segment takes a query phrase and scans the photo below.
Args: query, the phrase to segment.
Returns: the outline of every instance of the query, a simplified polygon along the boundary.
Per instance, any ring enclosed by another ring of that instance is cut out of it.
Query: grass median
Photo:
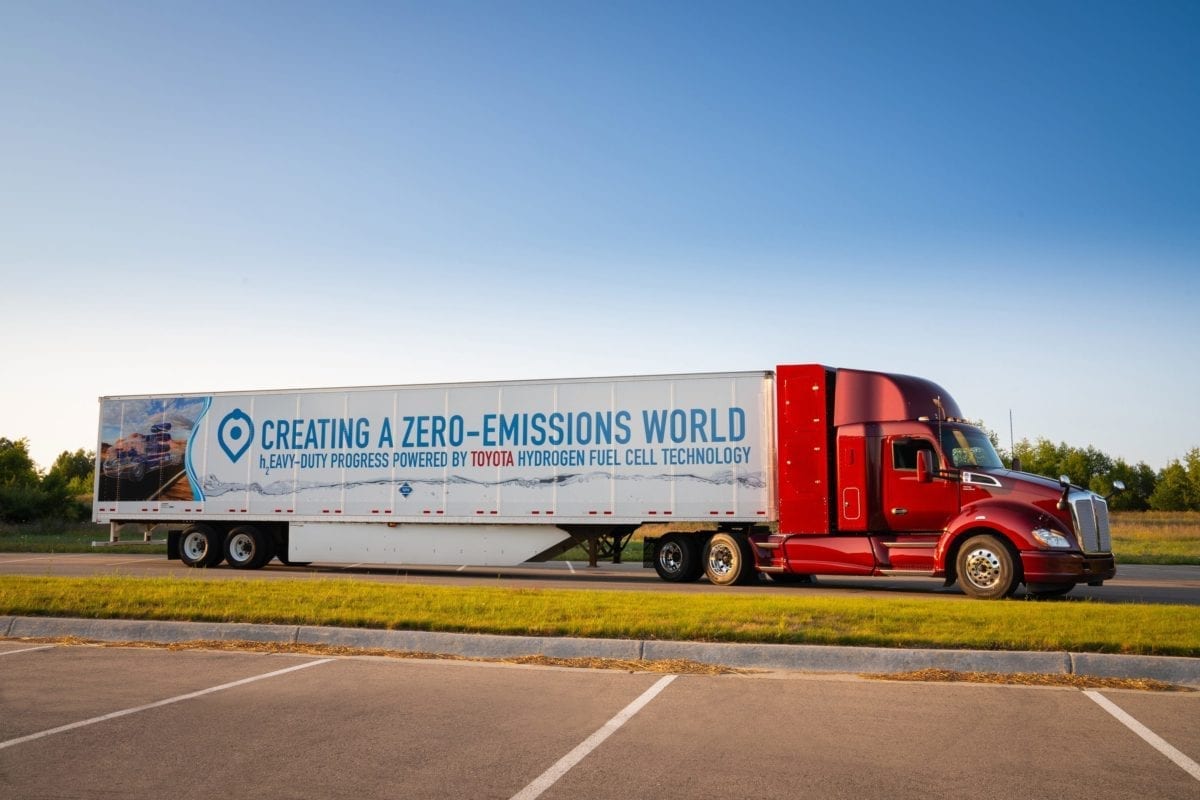
[[[937,597],[896,599],[805,597],[800,589],[775,596],[649,592],[613,592],[385,585],[325,578],[272,581],[110,577],[82,578],[0,576],[0,615],[257,623],[529,635],[729,642],[1093,652],[1200,657],[1200,608],[1189,606],[1010,601],[949,603]]]
[[[1118,564],[1147,564],[1200,565],[1200,512],[1122,512],[1113,515],[1111,528],[1114,554]],[[136,533],[130,532],[123,536],[124,543],[99,549],[92,543],[108,541],[109,526],[89,523],[44,522],[24,524],[0,524],[0,552],[84,553],[89,552],[163,554],[166,546],[160,544],[141,544]],[[646,535],[658,536],[670,529],[697,529],[705,526],[684,524],[672,525],[652,524],[644,526],[633,538],[624,554],[624,562],[635,563],[642,560],[642,538]],[[566,560],[587,562],[587,552],[580,546],[560,556]],[[165,534],[159,533],[154,538],[161,541]]]

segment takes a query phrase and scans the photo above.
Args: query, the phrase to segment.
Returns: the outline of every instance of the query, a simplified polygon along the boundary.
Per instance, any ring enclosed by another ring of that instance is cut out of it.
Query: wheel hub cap
[[[989,550],[979,549],[968,554],[966,558],[966,569],[968,579],[976,586],[983,588],[990,588],[998,582],[1001,572],[1001,563],[996,554]]]

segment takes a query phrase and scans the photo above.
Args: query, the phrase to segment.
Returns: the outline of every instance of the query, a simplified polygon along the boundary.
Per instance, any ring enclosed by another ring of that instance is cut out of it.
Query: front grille
[[[1069,498],[1074,524],[1084,552],[1093,553],[1111,553],[1111,536],[1107,503],[1104,498],[1091,492],[1081,491],[1071,491]]]

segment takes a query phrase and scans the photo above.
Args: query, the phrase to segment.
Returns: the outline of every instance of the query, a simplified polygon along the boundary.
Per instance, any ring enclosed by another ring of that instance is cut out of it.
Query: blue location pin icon
[[[240,409],[235,409],[224,417],[218,427],[218,443],[232,462],[236,463],[249,447],[253,437],[253,423],[250,417]]]

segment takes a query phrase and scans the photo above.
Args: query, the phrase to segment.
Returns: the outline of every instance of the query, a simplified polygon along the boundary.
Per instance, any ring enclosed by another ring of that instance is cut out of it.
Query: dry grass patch
[[[334,645],[226,640],[196,640],[183,642],[163,643],[144,641],[122,642],[99,641],[75,637],[23,638],[16,641],[72,646],[90,646],[108,648],[137,648],[179,651],[197,650],[309,655],[321,657],[351,657],[364,656],[400,659],[496,663],[582,669],[594,669],[684,675],[718,675],[753,674],[760,671],[707,664],[681,659],[659,660],[633,660],[610,658],[565,658],[531,655],[503,658],[486,658],[414,651],[400,651],[378,648],[362,648]]]
[[[1081,675],[1031,673],[1000,673],[964,672],[942,669],[930,668],[900,673],[866,674],[860,676],[868,679],[917,682],[960,682],[984,684],[1068,687],[1082,689],[1126,689],[1163,692],[1190,692],[1194,689],[1151,679],[1133,679],[1097,677]]]
[[[1160,564],[1200,564],[1200,512],[1124,512],[1113,515],[1111,526],[1114,553],[1119,563]]]

